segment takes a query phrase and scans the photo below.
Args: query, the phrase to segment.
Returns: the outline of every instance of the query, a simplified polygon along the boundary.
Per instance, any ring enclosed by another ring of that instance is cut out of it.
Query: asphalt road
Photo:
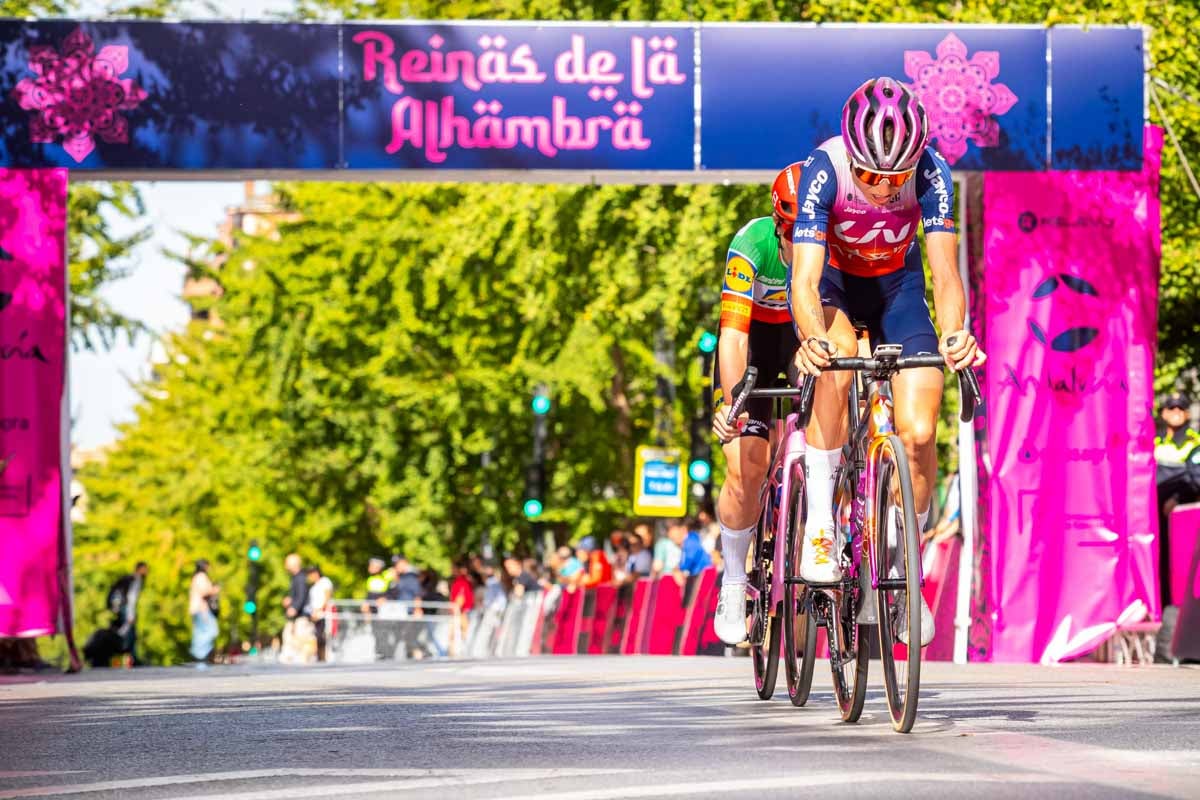
[[[919,723],[907,737],[891,731],[876,673],[862,722],[849,726],[838,721],[826,671],[819,667],[808,707],[794,709],[783,688],[767,703],[755,698],[747,658],[548,657],[508,661],[416,663],[362,667],[154,669],[44,678],[0,678],[0,798],[235,798],[239,800],[289,800],[293,798],[544,798],[558,800],[658,797],[792,797],[869,792],[888,797],[1200,798],[1200,669],[1193,667],[926,665]]]

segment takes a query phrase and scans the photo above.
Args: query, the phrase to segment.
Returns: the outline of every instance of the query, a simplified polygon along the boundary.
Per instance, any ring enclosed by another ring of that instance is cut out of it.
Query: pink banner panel
[[[59,574],[65,549],[61,547],[62,529],[61,419],[66,357],[66,310],[65,283],[67,170],[0,170],[0,637],[28,637],[54,634],[60,629],[61,603]]]
[[[1157,519],[1154,512],[1153,385],[1160,244],[1158,180],[1162,141],[1159,129],[1147,129],[1143,172],[987,173],[984,179],[985,321],[989,359],[985,393],[989,408],[987,447],[991,457],[990,506],[986,522],[992,562],[988,586],[992,616],[992,661],[1055,663],[1087,653],[1112,634],[1117,620],[1160,615],[1157,585]]]

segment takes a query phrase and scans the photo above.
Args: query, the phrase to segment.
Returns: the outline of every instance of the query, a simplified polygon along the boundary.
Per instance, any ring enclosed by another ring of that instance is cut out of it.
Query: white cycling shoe
[[[895,629],[896,638],[907,646],[909,642],[909,630],[906,592],[902,590],[896,593],[896,597],[900,610]],[[934,618],[932,612],[923,596],[921,596],[921,638],[920,646],[925,647],[929,645],[934,637],[935,631]]]
[[[834,583],[842,580],[842,571],[839,563],[836,540],[832,523],[810,531],[806,529],[803,537],[800,569],[800,577],[808,583]]]
[[[725,644],[733,646],[743,642],[747,637],[746,602],[746,585],[743,581],[738,583],[724,584],[720,588],[716,613],[714,619],[714,632]]]

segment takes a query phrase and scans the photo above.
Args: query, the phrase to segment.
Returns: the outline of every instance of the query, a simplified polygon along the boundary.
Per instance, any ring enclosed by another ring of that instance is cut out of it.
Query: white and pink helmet
[[[924,151],[929,135],[929,126],[926,111],[918,98],[908,87],[889,77],[885,76],[868,80],[853,92],[843,107],[841,129],[842,136],[852,163],[870,170],[889,172],[907,171],[915,167]]]

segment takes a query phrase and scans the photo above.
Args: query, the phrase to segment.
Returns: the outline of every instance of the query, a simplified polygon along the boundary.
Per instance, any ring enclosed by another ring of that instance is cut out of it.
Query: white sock
[[[822,450],[809,446],[806,450],[806,478],[807,518],[805,528],[807,534],[822,528],[831,529],[833,520],[832,501],[834,472],[841,460],[841,448],[830,450]]]
[[[923,534],[931,512],[930,508],[928,506],[925,511],[917,515],[918,526],[918,532]]]
[[[748,551],[753,538],[754,526],[741,530],[731,530],[722,523],[720,527],[721,544],[724,567],[723,586],[746,583],[747,577],[745,568]]]

